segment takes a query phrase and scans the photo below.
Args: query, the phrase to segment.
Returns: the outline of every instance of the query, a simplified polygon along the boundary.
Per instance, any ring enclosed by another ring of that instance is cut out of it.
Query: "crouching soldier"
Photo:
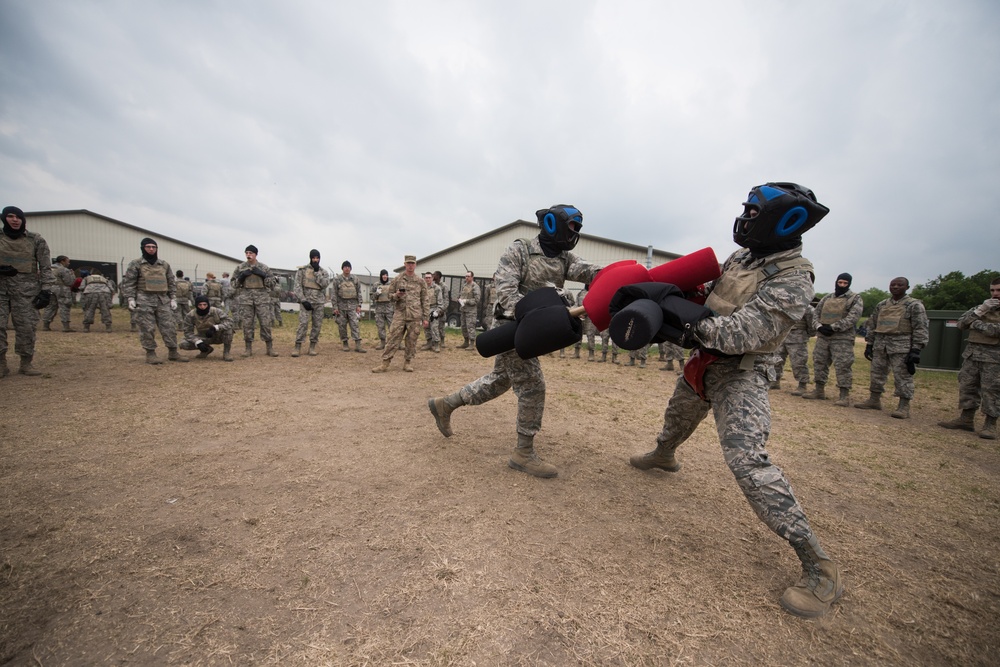
[[[232,362],[231,349],[233,338],[233,323],[231,317],[224,309],[211,306],[209,298],[203,295],[195,297],[195,307],[188,312],[184,319],[184,339],[178,346],[184,350],[199,350],[198,359],[207,358],[214,350],[213,345],[223,344],[223,361]]]

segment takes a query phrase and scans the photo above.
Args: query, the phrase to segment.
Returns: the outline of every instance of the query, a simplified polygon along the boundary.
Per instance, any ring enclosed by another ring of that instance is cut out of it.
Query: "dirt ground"
[[[443,354],[419,353],[414,374],[402,372],[401,352],[387,375],[370,374],[378,355],[342,352],[329,321],[317,357],[290,358],[294,316],[275,332],[281,357],[221,361],[221,353],[186,364],[146,365],[125,313],[117,310],[114,334],[40,332],[36,361],[44,377],[0,379],[0,664],[7,665],[807,665],[990,665],[1000,650],[1000,445],[969,433],[945,431],[934,424],[956,414],[956,374],[919,370],[912,420],[791,397],[786,389],[771,392],[774,418],[769,450],[790,480],[822,543],[845,572],[847,591],[828,616],[811,622],[784,614],[777,599],[800,572],[794,553],[753,515],[723,462],[711,416],[677,454],[684,468],[676,474],[637,471],[627,465],[629,455],[651,450],[677,375],[654,360],[644,369],[544,357],[548,399],[538,452],[561,471],[555,480],[538,480],[505,466],[514,435],[515,400],[511,392],[487,405],[457,410],[452,439],[438,434],[425,399],[451,391],[487,371],[492,362],[456,348],[454,331]],[[858,355],[853,397],[866,398],[868,364]],[[374,347],[374,330],[366,323],[366,346]]]

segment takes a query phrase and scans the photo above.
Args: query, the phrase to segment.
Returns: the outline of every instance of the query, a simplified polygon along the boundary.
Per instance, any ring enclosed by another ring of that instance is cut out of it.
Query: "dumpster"
[[[958,329],[958,320],[965,311],[940,310],[934,311],[928,310],[927,314],[929,321],[929,340],[928,344],[921,353],[920,367],[925,369],[958,370],[962,363],[962,357],[969,331]]]

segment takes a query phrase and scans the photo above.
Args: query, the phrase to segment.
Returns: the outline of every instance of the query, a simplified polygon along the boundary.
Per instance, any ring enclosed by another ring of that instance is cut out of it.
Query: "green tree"
[[[912,296],[922,300],[927,310],[967,310],[981,303],[989,294],[989,283],[1000,275],[1000,271],[984,270],[966,278],[961,271],[954,271],[916,286],[911,291]]]
[[[859,293],[863,302],[863,311],[862,316],[866,318],[870,316],[873,311],[875,306],[882,301],[890,297],[889,292],[873,287]]]

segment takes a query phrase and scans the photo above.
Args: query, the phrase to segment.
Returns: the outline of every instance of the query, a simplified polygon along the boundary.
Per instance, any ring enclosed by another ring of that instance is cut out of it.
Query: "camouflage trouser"
[[[272,302],[273,314],[273,322],[277,322],[278,326],[283,326],[282,313],[280,305],[280,300],[276,300]]]
[[[874,394],[882,394],[891,368],[895,387],[894,396],[909,399],[913,398],[915,387],[913,376],[909,374],[905,364],[906,353],[887,353],[884,348],[875,348],[871,365],[871,371],[870,392]]]
[[[185,300],[177,299],[177,310],[175,311],[176,321],[176,326],[177,330],[183,330],[183,322],[186,314],[191,310],[192,306],[190,300]]]
[[[689,437],[712,409],[725,461],[754,512],[773,532],[795,545],[808,540],[812,534],[808,521],[781,469],[772,463],[766,448],[771,418],[768,394],[769,381],[765,365],[759,360],[752,371],[740,371],[738,359],[726,359],[715,363],[707,368],[704,375],[705,391],[709,401],[702,401],[686,382],[683,376],[679,377],[664,415],[664,426],[657,438],[658,446],[673,451]]]
[[[776,353],[780,356],[780,362],[775,365],[776,380],[780,380],[783,374],[786,357],[791,360],[792,374],[796,381],[802,384],[809,384],[808,353],[808,343],[791,342],[785,341]]]
[[[685,352],[683,348],[675,344],[667,342],[660,343],[660,348],[665,354],[665,360],[678,360],[683,362],[685,359]]]
[[[324,315],[324,310],[323,303],[310,302],[312,306],[311,311],[301,307],[301,301],[298,316],[298,326],[296,334],[295,345],[301,345],[305,340],[307,332],[311,321],[312,327],[309,337],[310,343],[317,343],[320,337]]]
[[[228,330],[223,330],[210,337],[200,338],[205,342],[211,345],[228,344],[232,344],[234,336],[232,331]],[[179,343],[179,348],[188,351],[198,349],[194,341],[185,339]]]
[[[169,306],[170,298],[165,294],[159,294],[144,292],[138,292],[136,299],[136,320],[139,330],[139,337],[141,346],[148,351],[156,349],[157,345],[154,338],[154,332],[158,329],[164,344],[169,350],[177,347],[175,320],[175,313]]]
[[[465,306],[461,308],[461,325],[463,337],[467,339],[471,342],[475,340],[476,336],[477,314],[477,306]]]
[[[83,323],[86,325],[94,323],[95,310],[100,309],[102,323],[109,326],[112,322],[109,300],[107,295],[98,293],[96,294],[82,294],[82,303],[84,312]]]
[[[348,326],[349,326],[351,337],[356,341],[360,341],[359,322],[359,315],[357,311],[358,300],[346,300],[341,303],[340,313],[336,318],[340,340],[344,342],[348,341]]]
[[[443,316],[436,321],[436,326],[438,327],[441,344],[443,346],[445,342],[445,338],[447,322],[447,315],[446,313],[442,315]]]
[[[426,341],[430,344],[439,346],[441,341],[441,330],[440,330],[438,318],[430,320],[428,326],[424,331]]]
[[[382,357],[383,361],[391,361],[400,345],[405,339],[404,348],[404,360],[409,361],[415,358],[421,329],[421,322],[414,320],[406,320],[404,316],[394,317],[390,328],[385,348]]]
[[[496,355],[494,368],[490,373],[468,384],[459,391],[464,402],[469,405],[479,405],[500,396],[512,387],[517,398],[517,412],[516,427],[517,433],[527,436],[534,436],[540,429],[544,409],[545,391],[545,383],[540,363],[537,358],[522,360],[514,350]]]
[[[58,313],[60,321],[67,324],[70,322],[70,309],[73,302],[73,294],[69,287],[61,286],[51,289],[51,296],[49,304],[44,310],[41,317],[42,321],[47,324],[52,322]]]
[[[959,397],[959,406],[960,410],[977,409],[981,406],[983,414],[996,418],[1000,416],[1000,363],[993,363],[978,361],[974,361],[970,358],[965,358],[958,375]]]
[[[394,309],[392,303],[376,303],[374,308],[375,316],[375,321],[379,339],[382,343],[386,342],[388,329],[391,325],[393,318],[393,313]]]
[[[255,333],[255,320],[259,321],[261,338],[265,343],[272,342],[271,326],[272,322],[273,308],[270,295],[263,289],[242,289],[239,297],[240,321],[242,325],[245,342],[253,342]]]
[[[637,350],[633,350],[629,352],[629,357],[636,360],[645,361],[647,360],[648,352],[648,347],[644,347]]]
[[[853,383],[854,343],[854,338],[842,339],[818,335],[813,354],[813,363],[814,379],[816,384],[826,384],[829,376],[829,370],[831,362],[835,369],[838,387],[851,389]]]
[[[39,318],[39,313],[30,303],[40,290],[39,281],[30,279],[26,276],[16,276],[12,277],[0,277],[0,356],[5,355],[8,349],[7,323],[12,319],[15,336],[15,353],[19,356],[32,356],[34,353],[37,323]]]

